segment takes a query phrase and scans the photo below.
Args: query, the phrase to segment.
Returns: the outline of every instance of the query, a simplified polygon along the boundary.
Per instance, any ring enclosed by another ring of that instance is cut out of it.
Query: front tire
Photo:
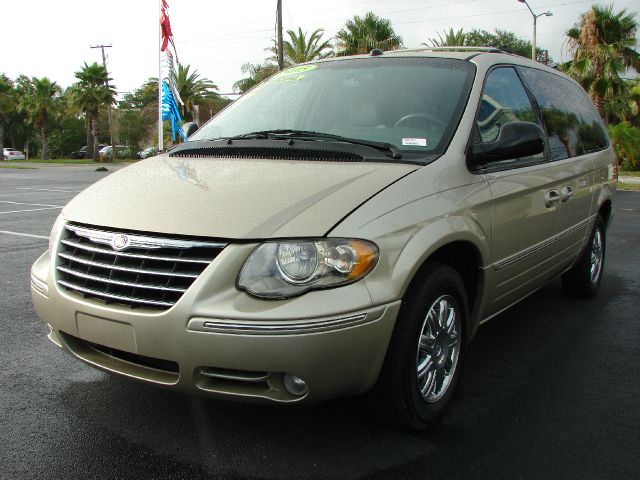
[[[568,295],[577,298],[590,298],[596,295],[600,286],[604,270],[606,246],[605,223],[601,215],[598,215],[589,240],[578,262],[568,271],[563,274],[561,278],[564,291]]]
[[[457,272],[449,266],[435,262],[427,265],[424,271],[410,287],[403,301],[379,380],[374,391],[375,400],[394,424],[413,430],[421,429],[431,424],[443,415],[450,402],[461,373],[465,347],[464,329],[467,317],[467,298],[463,282]]]

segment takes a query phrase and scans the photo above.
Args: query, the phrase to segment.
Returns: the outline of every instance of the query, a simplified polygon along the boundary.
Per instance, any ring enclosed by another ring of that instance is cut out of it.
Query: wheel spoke
[[[419,365],[418,366],[418,379],[421,380],[428,373],[432,371],[433,371],[434,363],[431,357],[427,357],[423,363]]]
[[[420,351],[428,354],[431,355],[433,351],[434,345],[435,337],[431,337],[423,334],[420,339],[419,348]]]
[[[433,307],[429,312],[429,313],[426,320],[426,325],[428,328],[432,336],[435,336],[438,331],[438,329],[435,310]]]
[[[444,382],[446,376],[444,370],[436,370],[434,376],[435,378],[433,391],[433,395],[437,395],[441,392]]]
[[[436,384],[436,373],[437,372],[431,371],[427,377],[425,384],[422,386],[421,391],[422,395],[426,398],[427,398],[432,394]]]
[[[443,368],[446,375],[448,375],[452,372],[451,371],[453,364],[453,352],[451,352],[451,353],[448,358],[447,358]]]
[[[446,330],[448,334],[451,334],[455,327],[455,310],[454,308],[450,308],[449,314],[447,318],[446,326]]]
[[[448,302],[444,299],[439,302],[438,323],[438,331],[443,330],[446,328],[447,315],[448,309],[449,311]]]
[[[457,344],[458,344],[458,339],[457,334],[458,333],[454,332],[454,335],[450,335],[447,342],[447,345],[452,351]]]

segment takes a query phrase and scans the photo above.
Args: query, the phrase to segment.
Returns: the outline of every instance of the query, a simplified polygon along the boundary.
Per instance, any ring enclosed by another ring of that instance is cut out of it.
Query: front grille
[[[112,229],[108,230],[75,224],[66,224],[58,249],[57,284],[65,289],[108,304],[119,304],[134,308],[146,308],[165,310],[173,306],[201,273],[222,250],[227,244],[218,242],[178,238]]]

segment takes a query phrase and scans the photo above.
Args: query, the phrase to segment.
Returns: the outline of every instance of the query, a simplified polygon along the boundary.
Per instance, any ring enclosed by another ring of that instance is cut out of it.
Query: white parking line
[[[59,190],[57,189],[36,188],[26,187],[16,187],[16,189],[21,190],[43,191],[53,192],[74,193],[79,193],[80,191]]]
[[[61,209],[64,207],[46,207],[42,208],[32,209],[22,210],[8,211],[4,212],[0,212],[0,215],[16,213],[29,212],[30,212],[55,209]]]
[[[64,208],[61,206],[48,204],[44,204],[24,203],[20,202],[4,201],[0,201],[0,203],[7,204],[19,205],[36,206],[47,207]]]
[[[48,240],[49,238],[50,237],[39,235],[31,234],[16,232],[0,230],[0,234],[4,234],[16,236],[21,236],[25,237],[41,239]]]

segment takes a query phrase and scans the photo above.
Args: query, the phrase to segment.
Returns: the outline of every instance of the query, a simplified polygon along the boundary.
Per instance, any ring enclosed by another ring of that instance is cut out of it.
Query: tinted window
[[[501,126],[507,123],[519,121],[537,122],[532,105],[528,96],[514,69],[510,68],[499,68],[492,71],[486,79],[482,98],[477,118],[477,122],[482,142],[491,142],[496,140]]]
[[[520,67],[526,83],[536,98],[540,108],[545,128],[549,137],[549,143],[552,159],[559,160],[606,148],[609,143],[600,117],[587,94],[579,87],[572,82],[558,75],[531,68]]]
[[[189,140],[200,140],[229,137],[264,130],[294,129],[327,133],[358,139],[379,141],[393,144],[403,151],[403,159],[442,153],[448,144],[456,128],[467,100],[475,71],[472,63],[460,60],[428,58],[376,58],[340,60],[297,66],[275,75],[238,99],[194,134]]]

